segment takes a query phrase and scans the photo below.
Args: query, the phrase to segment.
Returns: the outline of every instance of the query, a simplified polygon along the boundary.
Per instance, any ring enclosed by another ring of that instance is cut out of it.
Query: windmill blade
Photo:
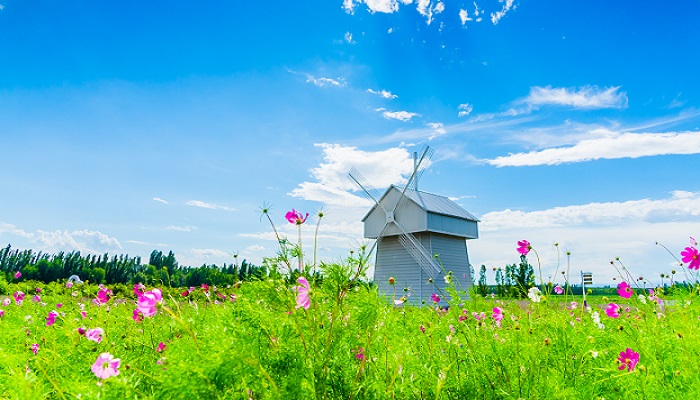
[[[399,241],[419,265],[421,268],[429,277],[434,278],[440,270],[433,258],[425,251],[425,249],[412,234],[402,234],[398,236]]]
[[[355,182],[369,199],[373,200],[376,205],[379,205],[378,200],[380,196],[378,191],[368,182],[356,168],[352,167],[348,174],[349,178]]]

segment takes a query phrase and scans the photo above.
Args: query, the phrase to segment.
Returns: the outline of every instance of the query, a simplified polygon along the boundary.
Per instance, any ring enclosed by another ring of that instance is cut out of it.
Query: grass
[[[549,295],[544,302],[509,301],[473,296],[469,299],[453,291],[448,310],[429,305],[422,307],[396,307],[367,284],[357,281],[350,285],[351,268],[335,263],[322,283],[312,284],[310,309],[296,308],[296,289],[283,279],[247,282],[228,288],[197,289],[184,298],[179,291],[163,288],[164,300],[155,316],[137,322],[132,319],[136,296],[124,292],[100,306],[92,303],[99,288],[82,284],[69,289],[58,283],[44,284],[29,282],[10,285],[10,293],[19,290],[28,294],[21,306],[12,303],[1,308],[5,313],[0,320],[0,399],[187,399],[191,398],[232,399],[587,399],[646,398],[683,399],[700,397],[700,383],[696,375],[700,368],[700,303],[695,292],[676,293],[673,305],[662,307],[650,299],[589,297],[589,311],[580,305],[572,310],[571,297]],[[121,360],[119,375],[101,380],[90,369],[100,353],[108,352]],[[618,369],[620,352],[629,348],[639,353],[639,362],[632,371]],[[77,333],[79,328],[104,328],[104,339],[98,344]],[[607,317],[603,308],[611,301],[623,306],[620,318]],[[54,324],[46,327],[46,316],[52,309],[61,313]],[[500,328],[492,316],[494,307],[504,310]],[[598,310],[604,328],[599,328],[590,316]],[[40,303],[30,300],[40,287]],[[479,320],[472,314],[484,312],[485,318]],[[33,344],[40,345],[36,356],[31,349]],[[161,342],[166,346],[162,352],[156,351]]]

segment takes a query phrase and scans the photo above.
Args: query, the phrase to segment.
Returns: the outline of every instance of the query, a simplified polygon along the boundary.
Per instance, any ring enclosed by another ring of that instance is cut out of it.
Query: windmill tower
[[[409,288],[408,302],[419,305],[422,300],[429,302],[431,295],[446,287],[445,274],[451,271],[458,290],[468,290],[472,284],[466,240],[478,238],[478,219],[446,197],[419,191],[416,183],[432,154],[432,149],[425,147],[419,155],[414,154],[414,170],[406,185],[402,188],[392,185],[378,198],[355,169],[350,172],[350,176],[375,203],[362,220],[364,224],[364,237],[375,239],[376,253],[374,280],[381,292],[388,296],[396,295],[396,299],[405,295],[404,288]],[[394,277],[395,285],[389,283],[389,277]]]

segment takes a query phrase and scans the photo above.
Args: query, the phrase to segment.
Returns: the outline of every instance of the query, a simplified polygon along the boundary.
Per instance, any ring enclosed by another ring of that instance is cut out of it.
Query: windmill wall
[[[378,285],[380,292],[390,298],[400,298],[406,294],[403,288],[409,288],[411,295],[407,297],[411,304],[420,304],[424,300],[431,303],[430,296],[434,293],[440,295],[440,290],[444,291],[446,284],[444,278],[445,273],[452,271],[454,282],[458,290],[468,291],[472,285],[466,242],[465,238],[436,233],[420,233],[414,235],[421,245],[433,255],[437,254],[444,270],[434,275],[432,285],[429,281],[430,276],[406,250],[399,241],[398,236],[383,237],[378,246],[375,268],[374,282]],[[393,277],[397,280],[394,286],[388,283],[389,277]]]

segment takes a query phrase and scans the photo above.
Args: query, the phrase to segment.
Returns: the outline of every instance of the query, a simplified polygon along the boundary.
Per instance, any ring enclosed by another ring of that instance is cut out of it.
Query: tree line
[[[153,250],[147,263],[143,263],[140,256],[131,257],[127,254],[113,255],[106,253],[102,255],[82,254],[78,251],[62,252],[55,254],[36,252],[30,249],[25,250],[13,249],[9,244],[0,250],[0,270],[9,281],[35,280],[47,283],[66,279],[76,274],[81,280],[99,284],[129,284],[142,283],[150,285],[157,284],[175,287],[199,286],[204,283],[211,285],[231,285],[237,282],[256,279],[262,279],[278,272],[266,266],[258,266],[243,260],[239,264],[235,255],[236,262],[220,266],[213,264],[204,264],[200,267],[180,266],[172,250],[166,254],[158,250]],[[18,278],[14,278],[17,271],[22,275]]]

